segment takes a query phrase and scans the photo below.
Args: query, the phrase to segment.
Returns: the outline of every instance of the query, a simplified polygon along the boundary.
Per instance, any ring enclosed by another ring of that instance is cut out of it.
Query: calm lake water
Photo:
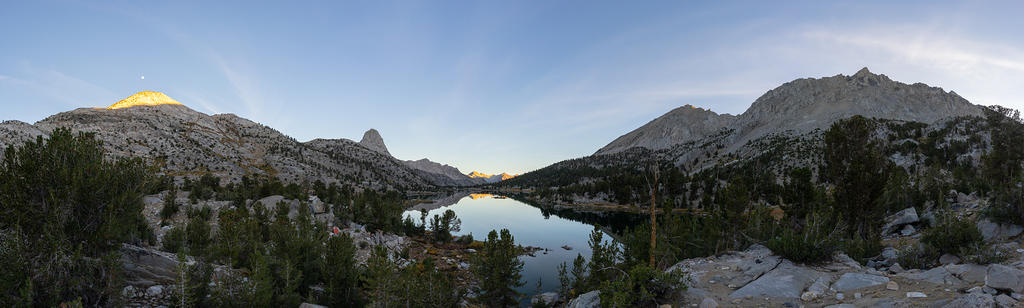
[[[509,198],[497,198],[493,196],[486,195],[473,197],[468,196],[451,205],[429,211],[429,217],[442,214],[446,209],[452,209],[461,221],[461,231],[454,233],[458,235],[472,234],[475,240],[485,240],[488,233],[492,230],[508,229],[514,237],[517,245],[548,248],[546,255],[543,250],[536,253],[534,257],[528,256],[519,257],[524,263],[522,275],[527,284],[517,289],[528,296],[524,298],[524,304],[529,305],[529,297],[535,294],[538,281],[542,282],[541,292],[557,291],[559,284],[557,266],[564,262],[571,266],[572,261],[579,253],[588,259],[591,253],[587,242],[594,226],[583,221],[608,225],[598,220],[609,220],[607,216],[603,217],[563,213],[568,219],[553,213],[544,213],[540,208]],[[416,222],[420,216],[419,211],[407,211],[404,215],[411,216]],[[628,218],[610,220],[621,223]],[[572,250],[563,249],[562,246],[570,246]],[[605,234],[604,238],[607,240],[611,237]]]

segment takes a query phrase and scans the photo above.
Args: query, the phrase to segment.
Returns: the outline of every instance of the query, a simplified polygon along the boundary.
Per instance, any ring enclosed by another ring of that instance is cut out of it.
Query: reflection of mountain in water
[[[510,196],[515,200],[540,209],[545,218],[553,215],[573,221],[599,226],[602,230],[611,235],[621,235],[630,228],[645,223],[649,217],[645,215],[628,212],[586,212],[576,211],[569,209],[555,209],[551,207],[540,205],[524,198],[518,198],[515,196]]]
[[[479,193],[473,193],[468,196],[474,200],[482,198],[493,197],[495,196],[493,194]]]
[[[460,200],[468,196],[474,195],[464,192],[459,192],[449,195],[442,195],[436,198],[431,198],[427,200],[430,202],[422,202],[414,205],[406,210],[408,211],[417,211],[424,210],[429,211],[440,208],[450,206],[456,204]]]

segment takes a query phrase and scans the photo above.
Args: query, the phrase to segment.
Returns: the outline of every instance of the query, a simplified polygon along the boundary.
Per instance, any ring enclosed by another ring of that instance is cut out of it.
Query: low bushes
[[[949,213],[939,214],[937,224],[925,231],[921,241],[925,244],[937,250],[939,254],[947,253],[952,254],[960,254],[970,247],[981,243],[983,239],[981,232],[973,221],[958,218]]]

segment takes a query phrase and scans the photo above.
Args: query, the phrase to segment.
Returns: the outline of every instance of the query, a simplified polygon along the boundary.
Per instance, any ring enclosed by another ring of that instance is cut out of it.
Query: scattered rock
[[[1008,308],[1013,307],[1017,304],[1017,300],[1013,299],[1012,297],[1005,294],[1001,294],[1001,295],[996,296],[995,295],[994,300],[999,307],[1004,308]]]
[[[801,294],[801,300],[806,301],[811,301],[820,297],[824,296],[829,286],[831,280],[831,276],[825,275],[818,278],[809,286],[805,292]]]
[[[559,294],[556,292],[546,292],[534,296],[531,299],[531,304],[536,305],[539,303],[542,303],[546,305],[551,306],[558,302],[559,298]]]
[[[719,304],[714,299],[709,297],[705,297],[701,302],[699,306],[699,308],[715,308],[719,307]]]
[[[965,282],[972,283],[984,283],[987,272],[987,267],[982,265],[972,264],[959,264],[955,265],[947,265],[945,268]]]
[[[889,281],[886,285],[886,289],[889,290],[899,291],[899,285],[897,282],[893,281]]]
[[[566,308],[595,308],[600,307],[600,291],[594,290],[583,294],[572,300],[567,304]]]
[[[857,308],[857,306],[850,304],[833,304],[835,305],[830,305],[824,307],[826,308]]]
[[[895,263],[887,269],[891,273],[896,274],[901,273],[905,271],[898,263]]]
[[[305,303],[300,304],[299,308],[328,308],[328,307],[320,305],[309,303]]]
[[[910,279],[930,282],[935,284],[948,285],[957,285],[962,283],[958,278],[945,268],[941,267],[936,267],[924,272],[910,271],[898,274],[898,276]]]
[[[905,224],[903,228],[900,232],[901,235],[904,236],[909,236],[915,233],[917,231],[916,230],[912,225],[908,224],[906,226]]]
[[[833,259],[834,262],[839,263],[856,270],[861,270],[862,266],[856,261],[844,253],[840,253],[835,255]]]
[[[161,285],[155,285],[146,289],[146,295],[150,297],[159,297],[163,292],[164,287]]]
[[[986,308],[993,307],[995,303],[992,295],[981,293],[970,293],[957,298],[942,307],[945,308]]]
[[[998,293],[999,292],[995,289],[988,286],[983,286],[982,288],[982,292],[988,294],[994,295]]]
[[[977,223],[979,230],[980,230],[985,241],[999,241],[1014,237],[1024,232],[1024,227],[1010,224],[999,224],[987,219],[982,219]]]
[[[885,218],[885,223],[883,227],[883,234],[890,234],[896,231],[900,227],[907,224],[915,223],[919,222],[919,218],[915,208],[911,207],[900,211]]]
[[[906,295],[907,298],[927,298],[927,295],[921,292],[907,292]]]
[[[312,209],[314,214],[318,214],[325,213],[326,211],[326,204],[319,199],[320,198],[314,195],[310,195],[308,200]]]
[[[943,265],[956,264],[961,262],[960,258],[954,255],[950,254],[946,253],[948,254],[943,254],[939,259],[939,263]]]
[[[889,282],[889,278],[882,276],[859,273],[844,273],[831,287],[832,290],[839,292],[864,288],[882,284]]]
[[[1000,264],[990,264],[987,273],[985,280],[985,285],[992,288],[1002,290],[1008,290],[1019,293],[1024,291],[1024,283],[1022,283],[1022,278],[1024,278],[1024,271],[1023,271]]]

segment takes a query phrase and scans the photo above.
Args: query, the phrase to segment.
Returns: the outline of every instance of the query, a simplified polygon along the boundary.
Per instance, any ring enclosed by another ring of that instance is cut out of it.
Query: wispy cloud
[[[109,103],[111,97],[119,97],[114,92],[83,79],[52,69],[40,69],[29,63],[23,63],[17,77],[10,75],[0,75],[0,82],[12,83],[24,88],[62,103],[69,107],[97,106]]]
[[[860,60],[866,65],[872,63],[884,65],[893,73],[898,74],[907,82],[923,82],[953,90],[975,103],[986,105],[998,104],[1019,109],[1024,108],[1024,88],[1021,82],[1024,78],[1024,46],[1012,45],[1010,41],[992,42],[957,34],[953,29],[938,29],[893,25],[856,30],[816,29],[805,31],[800,35],[814,51],[839,57],[848,57],[849,61]]]
[[[842,32],[822,30],[814,30],[804,33],[806,38],[861,48],[879,50],[899,57],[904,60],[923,65],[936,66],[951,70],[1005,69],[1024,72],[1024,54],[1016,48],[963,38],[953,37],[946,35],[897,31],[890,30],[886,31]]]

